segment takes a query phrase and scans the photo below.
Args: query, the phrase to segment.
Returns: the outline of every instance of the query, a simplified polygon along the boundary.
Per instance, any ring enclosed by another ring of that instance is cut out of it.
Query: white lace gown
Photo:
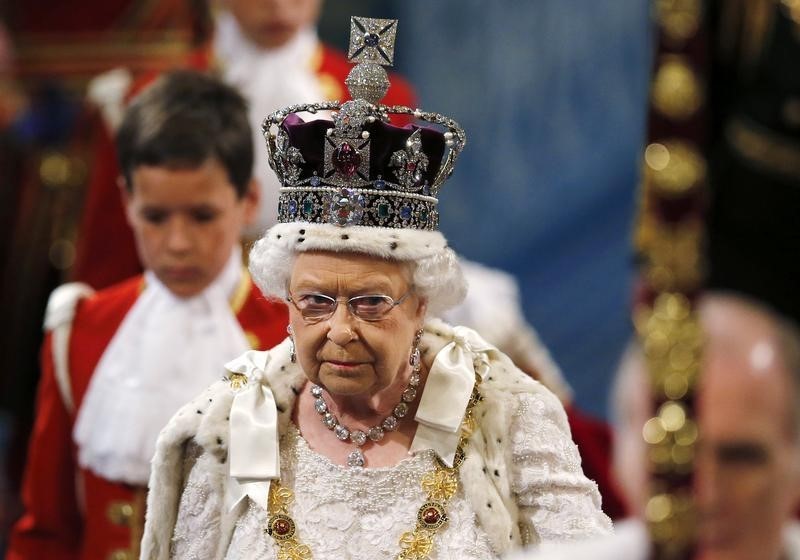
[[[295,497],[290,513],[296,523],[299,539],[310,547],[315,560],[372,559],[392,559],[399,553],[399,536],[414,527],[418,509],[427,497],[420,484],[422,477],[433,469],[435,459],[433,451],[422,452],[388,468],[350,468],[337,465],[310,449],[295,427],[291,425],[281,442],[281,483],[294,491]],[[517,399],[512,427],[513,486],[530,542],[568,540],[608,532],[609,520],[599,511],[596,485],[583,476],[577,449],[558,427],[536,412],[545,406],[538,395],[520,394]],[[204,469],[192,469],[182,495],[179,515],[173,535],[171,559],[205,559],[219,536],[214,522],[221,498],[207,495],[208,482]],[[449,522],[435,537],[431,560],[495,559],[488,536],[477,523],[475,513],[461,486],[447,506]],[[229,560],[271,559],[277,557],[275,543],[264,531],[268,515],[263,505],[249,502],[238,519],[225,558]],[[540,419],[534,425],[530,418]]]

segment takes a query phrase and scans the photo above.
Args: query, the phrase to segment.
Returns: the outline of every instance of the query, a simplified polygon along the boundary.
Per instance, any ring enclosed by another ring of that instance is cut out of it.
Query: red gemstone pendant
[[[269,519],[267,532],[274,538],[280,540],[290,539],[294,536],[295,530],[295,525],[293,520],[288,515],[280,514],[275,514]]]
[[[288,533],[290,529],[289,523],[286,520],[280,519],[274,523],[273,530],[279,535],[284,535]]]
[[[423,519],[426,524],[434,524],[440,519],[440,515],[436,508],[431,507],[426,509],[423,513]]]
[[[419,525],[424,528],[430,530],[437,529],[445,523],[446,523],[448,519],[444,507],[440,502],[430,501],[423,504],[419,509],[417,517]]]

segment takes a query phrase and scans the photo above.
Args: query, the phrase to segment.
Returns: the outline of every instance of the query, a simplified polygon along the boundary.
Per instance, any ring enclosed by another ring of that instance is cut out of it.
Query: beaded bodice
[[[433,469],[435,455],[430,450],[408,458],[394,467],[361,469],[336,465],[309,448],[294,426],[290,427],[281,442],[282,484],[296,493],[291,515],[297,522],[302,541],[310,546],[315,559],[376,558],[392,558],[397,554],[399,537],[413,522],[420,504],[426,500],[420,484],[422,476]],[[437,535],[434,559],[494,559],[486,534],[476,523],[474,513],[462,492],[457,492],[448,509],[450,520],[448,528]],[[262,531],[267,522],[267,513],[263,507],[250,502],[236,525],[226,559],[276,558],[274,541]]]

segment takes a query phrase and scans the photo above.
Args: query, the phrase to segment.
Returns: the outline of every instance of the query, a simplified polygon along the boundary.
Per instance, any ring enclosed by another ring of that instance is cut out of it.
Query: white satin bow
[[[411,453],[429,448],[435,451],[444,463],[452,467],[460,435],[460,428],[475,381],[476,372],[481,378],[488,368],[488,358],[485,352],[495,349],[474,331],[465,327],[453,327],[454,339],[437,353],[430,370],[415,418],[419,425],[409,451]],[[475,358],[480,361],[480,367],[476,369]]]
[[[249,351],[225,366],[229,372],[244,374],[247,378],[247,383],[234,397],[230,413],[229,460],[229,483],[226,500],[228,508],[232,509],[246,494],[256,503],[266,506],[269,489],[269,480],[279,478],[280,474],[278,415],[275,399],[271,390],[261,379],[267,364],[269,356],[266,352]]]

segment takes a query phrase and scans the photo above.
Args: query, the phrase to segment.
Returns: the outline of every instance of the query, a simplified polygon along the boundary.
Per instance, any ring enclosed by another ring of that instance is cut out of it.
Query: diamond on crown
[[[363,218],[365,201],[364,196],[352,189],[342,188],[337,195],[332,196],[329,213],[331,223],[340,226],[359,225]]]

